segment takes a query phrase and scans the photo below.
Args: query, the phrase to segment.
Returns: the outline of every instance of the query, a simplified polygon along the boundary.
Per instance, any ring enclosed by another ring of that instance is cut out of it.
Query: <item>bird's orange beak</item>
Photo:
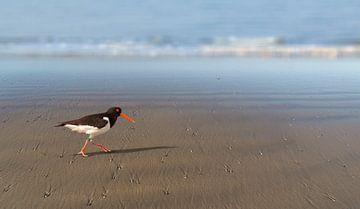
[[[120,113],[120,115],[118,116],[120,116],[132,123],[135,123],[135,121],[125,114],[124,113]]]

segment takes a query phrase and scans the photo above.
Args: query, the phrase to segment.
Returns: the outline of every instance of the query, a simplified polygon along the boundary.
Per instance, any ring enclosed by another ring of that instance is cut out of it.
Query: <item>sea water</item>
[[[265,0],[242,1],[234,0],[153,0],[145,1],[131,0],[117,1],[113,0],[105,1],[83,0],[43,1],[39,0],[33,1],[20,0],[16,1],[2,1],[0,9],[0,56],[55,56],[70,57],[79,56],[146,57],[181,56],[189,57],[198,56],[217,56],[288,57],[360,57],[359,43],[360,39],[360,1],[356,0],[337,1],[333,0],[275,0],[271,1]]]

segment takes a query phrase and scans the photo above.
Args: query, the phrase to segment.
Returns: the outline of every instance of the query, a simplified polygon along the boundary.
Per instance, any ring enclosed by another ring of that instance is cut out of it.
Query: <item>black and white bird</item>
[[[88,157],[85,153],[85,149],[88,143],[89,142],[106,152],[112,152],[102,145],[98,144],[93,141],[94,137],[105,133],[113,127],[116,122],[118,117],[122,117],[132,123],[136,122],[121,111],[121,107],[111,107],[106,112],[102,113],[94,114],[85,116],[79,119],[63,122],[55,127],[59,127],[63,126],[68,128],[76,132],[83,134],[87,134],[88,136],[87,140],[86,140],[84,145],[81,150],[78,154],[80,154],[84,157]]]

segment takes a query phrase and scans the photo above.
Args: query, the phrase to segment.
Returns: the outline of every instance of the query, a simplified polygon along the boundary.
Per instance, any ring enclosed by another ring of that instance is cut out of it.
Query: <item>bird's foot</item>
[[[88,157],[88,155],[87,155],[82,151],[78,152],[79,156],[80,154],[84,157]]]
[[[103,146],[102,150],[107,153],[111,152],[112,151],[108,149],[104,147]]]
[[[107,152],[107,153],[112,151],[110,150],[104,146],[100,144],[97,144],[93,142],[91,143],[98,147],[105,152]]]

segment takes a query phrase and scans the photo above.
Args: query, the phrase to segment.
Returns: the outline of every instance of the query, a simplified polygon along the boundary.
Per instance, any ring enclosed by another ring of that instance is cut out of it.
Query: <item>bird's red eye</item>
[[[119,112],[119,109],[116,109],[117,112]]]

